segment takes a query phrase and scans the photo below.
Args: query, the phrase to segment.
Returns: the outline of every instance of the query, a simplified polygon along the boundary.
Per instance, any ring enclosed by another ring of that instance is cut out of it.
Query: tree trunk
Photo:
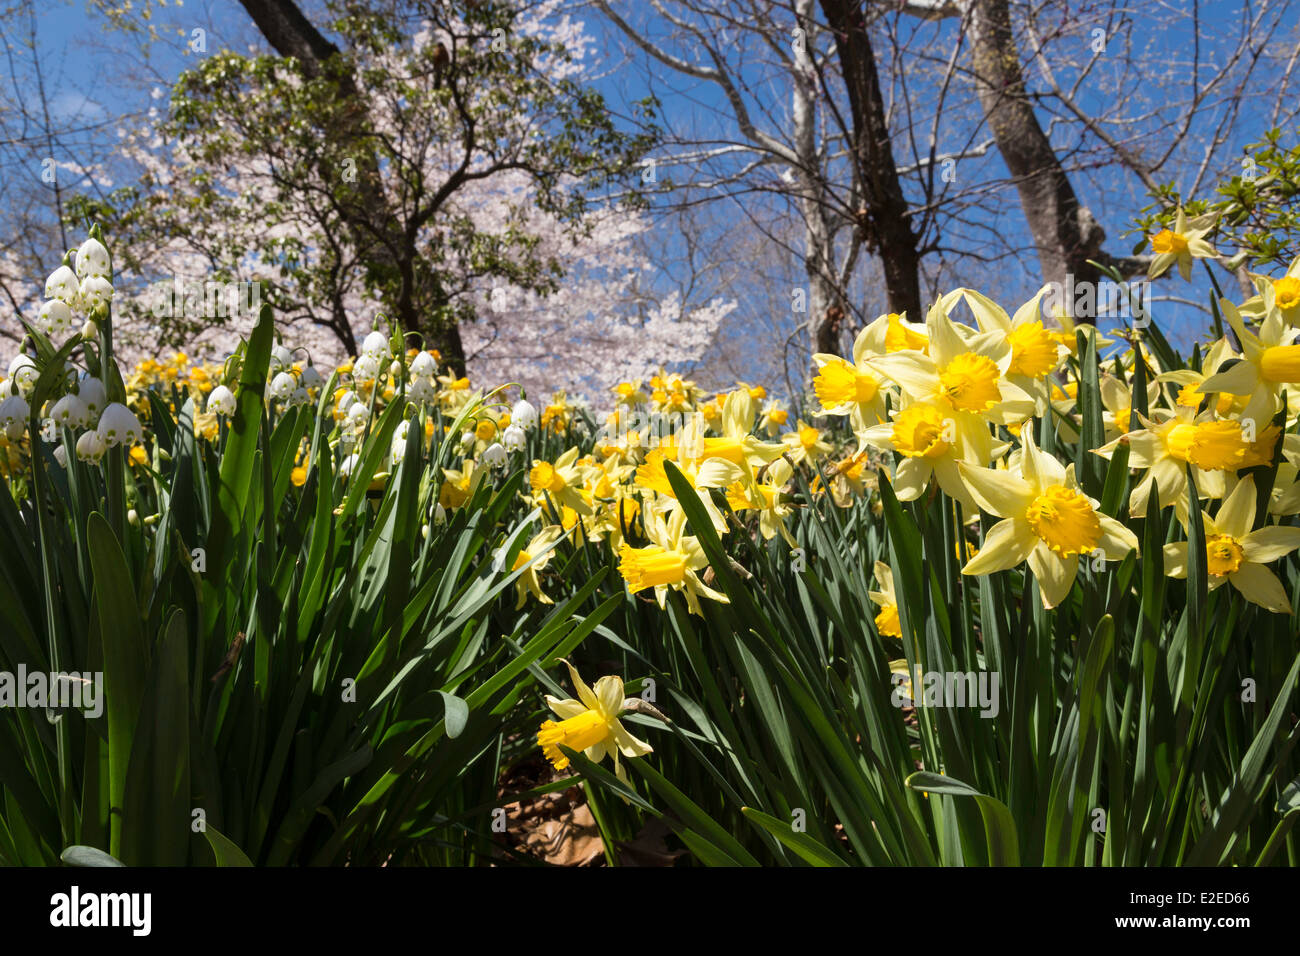
[[[911,226],[911,213],[898,175],[874,55],[860,0],[821,0],[821,7],[833,33],[852,116],[855,185],[863,204],[856,214],[869,251],[880,257],[891,312],[907,312],[910,320],[923,320],[919,275],[918,239]]]
[[[970,0],[970,34],[977,95],[1002,157],[1017,184],[1023,210],[1037,249],[1044,280],[1065,283],[1069,274],[1077,281],[1096,282],[1101,276],[1088,260],[1102,261],[1101,245],[1106,236],[1087,208],[1081,206],[1066,174],[1038,120],[1026,90],[1018,48],[1013,35],[1007,0]]]

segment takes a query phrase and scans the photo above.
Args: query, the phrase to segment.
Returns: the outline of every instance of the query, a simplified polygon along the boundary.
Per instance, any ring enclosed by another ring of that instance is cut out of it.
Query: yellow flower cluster
[[[932,307],[923,326],[908,323],[905,316],[882,316],[857,335],[851,358],[820,354],[814,389],[827,415],[847,415],[862,445],[896,455],[891,481],[900,500],[913,500],[939,489],[961,504],[968,522],[982,512],[998,518],[963,572],[982,575],[1027,563],[1047,608],[1065,599],[1084,559],[1119,560],[1138,547],[1136,535],[1082,490],[1073,468],[1039,449],[1034,441],[1035,419],[1052,418],[1052,427],[1071,443],[1079,438],[1079,362],[1068,362],[1074,342],[1044,324],[1041,306],[1047,286],[1013,314],[968,288],[946,294]],[[1140,472],[1128,503],[1131,516],[1145,517],[1153,488],[1186,528],[1190,508],[1209,509],[1211,501],[1223,501],[1214,514],[1204,510],[1211,589],[1228,581],[1248,599],[1272,611],[1289,613],[1291,607],[1280,580],[1264,564],[1300,547],[1300,527],[1268,523],[1300,512],[1300,437],[1287,433],[1265,513],[1256,520],[1254,476],[1246,470],[1273,464],[1282,434],[1290,432],[1300,413],[1300,314],[1286,314],[1283,305],[1292,287],[1283,280],[1259,279],[1257,295],[1239,309],[1224,299],[1220,304],[1241,351],[1226,337],[1211,346],[1199,368],[1162,368],[1154,356],[1133,346],[1107,365],[1114,369],[1099,381],[1108,441],[1092,452],[1111,459],[1120,446],[1127,446],[1127,466]],[[878,626],[882,633],[898,633],[892,576],[884,566],[876,570],[881,589],[871,595],[882,608]],[[1133,370],[1140,359],[1147,366],[1146,413],[1134,413]],[[1169,546],[1166,572],[1186,575],[1186,544]],[[950,311],[963,301],[975,319],[974,327],[953,321]],[[1193,501],[1187,473],[1192,475],[1197,492]]]

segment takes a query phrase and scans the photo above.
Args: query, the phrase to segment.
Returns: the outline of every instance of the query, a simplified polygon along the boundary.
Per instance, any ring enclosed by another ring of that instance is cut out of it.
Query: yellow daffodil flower
[[[1064,600],[1075,580],[1080,557],[1099,551],[1109,560],[1119,560],[1138,547],[1137,537],[1128,528],[1101,512],[1098,503],[1084,494],[1075,479],[1073,464],[1064,468],[1058,460],[1037,450],[1030,428],[1025,430],[1018,473],[958,465],[967,484],[983,510],[1004,519],[989,530],[977,555],[963,567],[962,574],[979,575],[1012,568],[1026,561],[1038,582],[1044,608],[1053,608]]]
[[[563,745],[574,751],[581,751],[590,761],[599,762],[607,755],[612,755],[616,775],[622,780],[627,781],[626,772],[620,762],[620,755],[632,758],[645,756],[654,750],[649,744],[631,735],[624,727],[619,718],[624,709],[624,688],[622,679],[615,676],[605,676],[598,679],[593,688],[586,685],[575,668],[566,659],[565,663],[578,699],[560,699],[547,694],[546,703],[560,721],[544,720],[536,737],[545,756],[557,770],[565,770],[571,761],[559,748]]]
[[[1204,527],[1209,590],[1214,590],[1228,582],[1248,600],[1272,612],[1290,614],[1292,609],[1282,582],[1265,565],[1300,547],[1300,528],[1272,525],[1253,530],[1256,513],[1256,492],[1253,479],[1248,477],[1238,483],[1222,504],[1214,518],[1202,511]],[[1165,574],[1179,579],[1187,576],[1188,542],[1176,542],[1164,546]]]

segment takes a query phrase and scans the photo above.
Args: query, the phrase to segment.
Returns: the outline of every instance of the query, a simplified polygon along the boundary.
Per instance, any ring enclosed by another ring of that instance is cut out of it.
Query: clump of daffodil
[[[977,555],[963,567],[962,574],[979,575],[1008,569],[1027,562],[1039,585],[1043,606],[1052,609],[1064,600],[1075,580],[1080,557],[1099,551],[1109,560],[1119,560],[1139,546],[1134,533],[1102,512],[1097,502],[1084,494],[1076,481],[1073,464],[1065,468],[1057,459],[1038,450],[1033,440],[1032,427],[1024,430],[1018,470],[983,469],[961,464],[960,469],[973,495],[985,511],[1004,519],[989,530]]]
[[[1148,268],[1148,278],[1153,279],[1165,273],[1172,266],[1176,264],[1183,279],[1190,282],[1193,258],[1217,258],[1218,252],[1205,238],[1214,228],[1216,217],[1211,213],[1189,220],[1179,208],[1172,229],[1166,228],[1148,237],[1154,254]]]
[[[1035,399],[1037,414],[1045,413],[1048,396],[1047,378],[1070,352],[1070,348],[1044,326],[1040,310],[1041,290],[1038,296],[1020,306],[1013,317],[988,297],[971,289],[961,288],[944,296],[942,303],[944,309],[950,309],[960,299],[965,300],[982,332],[999,332],[1004,335],[1011,351],[1011,360],[1006,369],[1006,378]]]
[[[1239,482],[1223,502],[1215,516],[1202,512],[1204,528],[1209,591],[1229,583],[1248,600],[1272,612],[1290,614],[1292,609],[1282,582],[1264,565],[1288,554],[1300,546],[1300,528],[1272,525],[1253,530],[1256,513],[1256,493],[1253,478],[1247,477]],[[1186,578],[1189,542],[1177,542],[1164,546],[1165,574],[1177,578]]]
[[[545,756],[556,770],[565,770],[571,761],[560,749],[561,744],[573,751],[581,751],[588,760],[599,763],[607,755],[612,756],[616,775],[626,782],[626,772],[620,761],[620,755],[632,758],[645,756],[654,750],[649,744],[631,735],[618,719],[625,710],[624,686],[621,678],[610,675],[600,677],[592,688],[586,685],[575,668],[565,660],[578,699],[560,699],[547,694],[546,704],[560,720],[544,720],[536,737]]]
[[[964,452],[986,462],[992,454],[993,441],[988,424],[1008,425],[1018,423],[1035,413],[1035,402],[1025,391],[1004,379],[1013,357],[1004,331],[976,332],[951,321],[941,302],[937,302],[926,317],[929,334],[928,352],[904,351],[873,357],[867,364],[898,384],[909,402],[925,403],[936,408],[941,419],[952,421]]]
[[[729,603],[728,597],[704,584],[697,573],[708,567],[708,560],[695,537],[685,535],[686,519],[684,510],[676,509],[666,512],[663,507],[643,509],[644,528],[650,544],[644,547],[633,547],[625,543],[619,549],[619,570],[632,594],[652,587],[660,607],[664,607],[669,589],[683,592],[691,613],[702,615],[698,599],[700,595],[722,603]]]

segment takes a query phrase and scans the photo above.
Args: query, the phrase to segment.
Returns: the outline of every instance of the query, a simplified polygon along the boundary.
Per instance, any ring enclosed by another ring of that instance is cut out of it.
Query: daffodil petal
[[[982,509],[992,514],[1006,518],[1023,515],[1035,496],[1035,490],[1027,481],[1009,472],[986,468],[974,468],[963,462],[958,469],[972,496]]]
[[[1300,546],[1300,527],[1269,526],[1257,530],[1240,539],[1244,558],[1248,562],[1265,564],[1284,556]]]
[[[1276,613],[1291,613],[1291,607],[1282,583],[1269,569],[1260,564],[1244,563],[1237,571],[1229,576],[1230,583],[1248,600]]]
[[[1038,582],[1044,608],[1050,609],[1059,605],[1068,594],[1077,575],[1078,558],[1062,558],[1051,551],[1044,543],[1040,542],[1031,552],[1028,557],[1029,566]]]
[[[1013,568],[1024,562],[1035,549],[1040,541],[1023,518],[1008,518],[990,528],[978,553],[962,568],[962,573],[968,575],[980,575]]]

